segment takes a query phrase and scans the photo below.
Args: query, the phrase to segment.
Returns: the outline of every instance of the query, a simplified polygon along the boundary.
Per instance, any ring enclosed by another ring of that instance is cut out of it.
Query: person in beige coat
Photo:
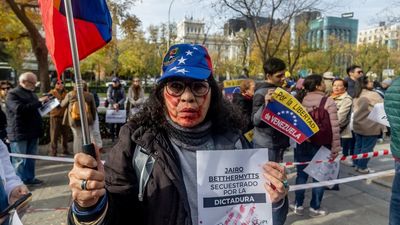
[[[78,153],[82,147],[82,142],[83,140],[81,124],[80,120],[73,120],[71,114],[73,103],[78,101],[76,88],[75,86],[74,90],[69,92],[64,99],[60,104],[61,107],[69,106],[65,112],[63,120],[63,124],[71,127],[73,135],[73,148],[74,154]],[[95,143],[93,135],[93,126],[94,118],[96,118],[96,107],[94,98],[92,94],[88,91],[87,84],[83,82],[83,89],[84,99],[86,103],[86,106],[89,106],[89,112],[87,115],[91,140]]]
[[[57,151],[58,139],[61,139],[62,147],[62,151],[61,156],[70,155],[68,148],[68,138],[69,126],[65,126],[63,123],[63,117],[65,113],[66,107],[55,107],[50,113],[50,145],[49,156],[57,156]],[[56,97],[60,103],[64,99],[67,94],[67,92],[64,87],[64,84],[62,80],[58,80],[55,84],[54,89],[50,90],[49,95]]]
[[[318,108],[322,99],[325,95],[325,84],[321,75],[311,75],[306,77],[303,84],[304,89],[298,93],[296,97],[310,113],[314,108]],[[331,148],[331,159],[335,159],[341,149],[340,142],[339,125],[336,104],[332,98],[328,97],[325,104],[324,109],[328,112],[332,131],[332,141],[331,146],[325,146]],[[294,156],[296,162],[302,162],[311,161],[320,148],[321,146],[311,142],[308,140],[301,144],[297,144],[295,151]],[[325,187],[312,188],[312,196],[310,204],[309,215],[312,217],[327,216],[327,210],[321,208],[321,203],[324,193]],[[304,209],[303,205],[305,190],[299,190],[295,192],[295,204],[290,206],[296,215],[303,215]],[[306,165],[297,165],[297,171],[296,184],[305,184],[308,179],[308,174],[304,172]],[[317,182],[314,178],[312,182]]]
[[[340,130],[340,138],[341,142],[342,150],[344,156],[353,155],[354,151],[354,140],[350,124],[352,108],[353,101],[351,96],[347,92],[348,83],[342,79],[336,79],[333,83],[333,92],[331,97],[335,102],[337,107],[337,111]]]
[[[367,118],[374,106],[378,103],[383,103],[383,99],[378,93],[371,90],[371,81],[365,76],[358,78],[356,85],[355,92],[355,96],[353,104],[353,110],[354,114],[353,119],[353,130],[355,134],[355,147],[354,154],[358,154],[372,152],[375,146],[377,141],[381,134],[386,128],[382,125]],[[357,160],[353,160],[356,167],[356,171],[363,173],[367,173],[374,172],[368,166],[369,159],[361,159]]]

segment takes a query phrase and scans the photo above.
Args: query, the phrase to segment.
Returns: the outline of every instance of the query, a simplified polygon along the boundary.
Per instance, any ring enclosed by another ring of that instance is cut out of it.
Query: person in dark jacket
[[[172,46],[163,61],[163,74],[142,110],[137,113],[129,123],[122,127],[119,140],[104,165],[105,173],[100,162],[88,155],[82,153],[76,154],[74,166],[69,175],[71,189],[74,202],[69,213],[68,224],[80,224],[84,221],[89,224],[109,225],[114,224],[163,225],[185,225],[198,224],[197,205],[196,151],[200,149],[214,150],[219,149],[245,149],[248,144],[239,131],[241,127],[240,118],[232,109],[232,105],[224,100],[216,82],[212,75],[212,65],[206,49],[200,45],[181,44]],[[264,174],[271,183],[265,185],[273,205],[274,225],[281,225],[285,222],[287,211],[287,196],[286,175],[283,167],[273,162],[269,162],[264,165]],[[135,174],[136,154],[148,155],[155,159],[147,184],[143,191],[139,185],[140,178]],[[90,169],[98,166],[98,170]]]
[[[1,106],[0,115],[0,138],[6,145],[9,151],[10,151],[9,141],[8,141],[7,137],[7,133],[6,129],[7,125],[6,110],[6,100],[9,90],[11,90],[12,86],[12,84],[7,80],[4,80],[0,81],[0,102]]]
[[[344,80],[348,83],[347,93],[353,98],[355,97],[355,91],[357,80],[358,79],[364,75],[361,67],[357,65],[351,65],[351,66],[346,69],[346,70],[348,77],[347,76]]]
[[[247,126],[246,127],[243,131],[244,133],[253,129],[253,124],[251,118],[252,110],[253,98],[254,94],[255,84],[254,80],[248,79],[241,81],[240,89],[240,93],[234,93],[233,96],[232,102],[240,108],[243,116],[246,121]]]
[[[48,96],[44,96],[38,99],[38,98],[34,92],[37,79],[36,75],[30,72],[20,74],[19,81],[19,85],[8,93],[6,103],[8,123],[7,132],[10,143],[12,153],[29,154],[35,155],[37,151],[38,139],[42,134],[42,119],[38,111],[44,102],[48,101]],[[14,158],[11,159],[17,174],[25,184],[37,185],[42,183],[42,181],[35,178],[35,161],[32,159]]]
[[[257,86],[253,101],[252,119],[254,126],[254,130],[253,143],[255,148],[268,148],[268,155],[270,160],[276,162],[281,162],[283,159],[283,154],[285,149],[290,146],[288,137],[282,133],[261,120],[262,113],[266,105],[272,99],[272,94],[277,87],[281,87],[283,85],[285,78],[285,73],[286,65],[281,59],[275,58],[271,58],[264,64],[265,82],[261,83]]]
[[[125,103],[126,97],[124,89],[120,82],[119,78],[115,77],[112,80],[112,84],[108,87],[107,94],[108,109],[119,111],[117,110],[123,110],[125,107]],[[119,132],[122,124],[118,123],[110,123],[109,125],[112,142],[114,142],[115,138],[118,137]]]

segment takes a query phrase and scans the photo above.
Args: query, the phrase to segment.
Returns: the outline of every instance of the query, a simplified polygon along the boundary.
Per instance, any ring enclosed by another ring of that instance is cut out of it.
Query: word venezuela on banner
[[[299,144],[300,144],[319,131],[319,129],[317,125],[307,111],[297,99],[293,96],[281,88],[277,88],[273,94],[274,101],[270,101],[267,105],[262,114],[262,120],[279,131],[295,140]]]
[[[77,44],[79,55],[79,59],[83,59],[109,42],[112,37],[112,20],[105,0],[71,0],[72,5]],[[42,15],[42,21],[45,32],[46,45],[52,58],[54,64],[59,75],[67,68],[73,65],[69,38],[64,4],[64,0],[39,0],[40,7]]]

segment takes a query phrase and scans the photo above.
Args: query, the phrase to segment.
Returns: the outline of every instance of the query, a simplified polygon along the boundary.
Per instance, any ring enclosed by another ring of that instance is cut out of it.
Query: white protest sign
[[[387,117],[384,108],[384,104],[382,103],[376,103],[374,107],[370,113],[367,118],[371,120],[379,123],[385,126],[390,127],[390,125],[387,119]]]
[[[338,177],[340,166],[339,162],[335,161],[334,162],[312,163],[311,163],[304,169],[304,173],[305,172],[318,181],[328,181],[333,180],[338,178]],[[330,157],[331,151],[325,147],[323,146],[322,146],[313,158],[312,161],[316,161],[323,160],[325,161],[330,159]],[[332,185],[330,188],[333,187]]]
[[[106,115],[105,122],[108,123],[125,123],[126,121],[126,110],[117,110],[119,111],[113,110],[108,110],[106,111]]]
[[[23,225],[17,212],[18,211],[15,211],[12,218],[11,225]]]
[[[197,151],[197,170],[198,214],[198,221],[193,224],[210,225],[214,225],[221,224],[225,225],[242,224],[257,224],[272,225],[272,207],[269,201],[269,197],[264,187],[265,181],[262,174],[263,170],[262,166],[268,161],[268,149],[248,149],[246,150],[225,150],[203,151]]]
[[[42,117],[48,113],[59,105],[60,105],[60,103],[57,98],[53,98],[48,101],[42,106],[38,109],[39,112]]]

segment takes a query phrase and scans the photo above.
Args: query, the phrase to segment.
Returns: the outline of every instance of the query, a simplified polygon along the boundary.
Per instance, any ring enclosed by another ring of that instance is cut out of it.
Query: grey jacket
[[[254,126],[254,131],[253,142],[256,147],[263,147],[274,150],[275,149],[282,149],[286,148],[290,146],[289,137],[288,137],[261,120],[262,112],[265,107],[265,96],[268,90],[277,88],[275,85],[264,82],[259,85],[254,95],[253,99],[253,103],[252,118]]]

